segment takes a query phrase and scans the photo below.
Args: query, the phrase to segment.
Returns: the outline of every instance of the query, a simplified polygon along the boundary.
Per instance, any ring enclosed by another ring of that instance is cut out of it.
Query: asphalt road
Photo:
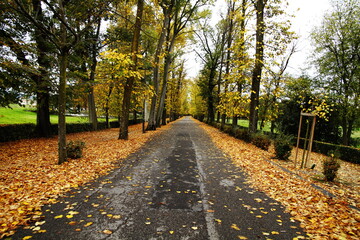
[[[284,206],[260,192],[253,189],[246,183],[248,177],[226,157],[211,141],[208,135],[199,127],[197,123],[189,118],[176,121],[171,128],[150,141],[139,151],[131,155],[116,169],[108,175],[71,192],[58,203],[43,207],[45,217],[36,224],[25,229],[20,229],[11,239],[21,239],[26,236],[32,236],[32,239],[115,239],[212,239],[292,239],[300,235],[305,236],[297,221],[292,220],[290,215],[284,212]]]

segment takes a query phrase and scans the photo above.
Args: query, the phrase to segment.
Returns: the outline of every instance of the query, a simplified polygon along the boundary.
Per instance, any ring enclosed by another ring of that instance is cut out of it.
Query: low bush
[[[271,144],[271,140],[265,135],[259,134],[254,134],[252,137],[251,143],[260,148],[266,151],[268,151],[270,144]]]
[[[276,158],[282,160],[288,160],[291,154],[291,151],[293,147],[292,138],[292,136],[286,135],[281,134],[275,139],[274,144]]]
[[[224,125],[223,130],[223,132],[229,134],[230,135],[234,135],[233,132],[233,127],[229,125]]]
[[[67,154],[67,158],[75,159],[80,158],[82,157],[83,153],[83,149],[85,146],[85,142],[81,141],[70,141],[69,143],[68,141],[66,148]]]
[[[340,167],[340,165],[338,161],[337,160],[336,154],[332,153],[331,153],[329,157],[323,163],[323,173],[325,177],[325,180],[329,181],[333,181],[336,178],[337,172]]]
[[[236,138],[242,140],[246,142],[250,143],[252,138],[251,139],[251,135],[247,129],[236,129],[234,132],[235,139]]]
[[[314,141],[312,150],[315,152],[323,154],[327,154],[331,151],[337,150],[336,151],[338,152],[339,156],[340,159],[353,163],[360,164],[360,149],[348,146],[332,144],[318,141]],[[301,139],[300,146],[302,148],[303,144],[304,139]]]

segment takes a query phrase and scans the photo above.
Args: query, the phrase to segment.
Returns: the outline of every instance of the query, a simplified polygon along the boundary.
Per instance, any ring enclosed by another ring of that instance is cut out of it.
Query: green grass
[[[29,110],[35,110],[33,109],[21,107],[17,105],[11,105],[12,109],[10,108],[6,108],[0,107],[0,124],[18,124],[31,123],[36,124],[36,113]],[[88,118],[86,117],[77,117],[67,116],[66,118],[66,122],[69,123],[84,123],[88,122]],[[58,123],[58,116],[56,115],[51,115],[50,118],[50,122],[54,124]]]

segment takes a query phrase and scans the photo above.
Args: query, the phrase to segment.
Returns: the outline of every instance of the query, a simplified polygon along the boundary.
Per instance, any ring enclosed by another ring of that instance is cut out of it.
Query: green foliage
[[[292,141],[292,136],[280,134],[275,140],[274,142],[274,146],[275,150],[276,158],[282,160],[288,160],[291,154],[292,146],[293,146]]]
[[[244,141],[250,143],[252,139],[251,135],[247,129],[243,128],[238,128],[240,129],[236,129],[234,135],[235,133],[235,137]]]
[[[328,158],[323,163],[323,174],[325,175],[325,179],[328,181],[332,181],[336,178],[337,172],[340,167],[340,164],[339,164],[335,153],[333,151]]]
[[[230,125],[224,125],[223,129],[223,133],[224,132],[230,135],[234,135],[233,127]]]
[[[260,148],[266,151],[268,151],[269,147],[271,143],[271,141],[268,136],[261,134],[254,134],[252,137],[251,143]]]
[[[78,141],[71,141],[67,143],[66,148],[67,153],[67,157],[73,159],[81,158],[83,154],[83,150],[85,147],[85,142],[77,140]]]
[[[313,146],[313,151],[324,154],[326,154],[331,151],[337,150],[339,154],[339,158],[345,161],[351,162],[353,163],[360,164],[360,149],[352,147],[342,145],[338,145],[324,142],[314,141]]]

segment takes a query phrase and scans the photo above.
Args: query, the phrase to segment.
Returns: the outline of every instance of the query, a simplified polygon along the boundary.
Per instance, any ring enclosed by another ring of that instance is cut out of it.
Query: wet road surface
[[[184,118],[174,123],[170,129],[157,136],[149,142],[139,151],[131,155],[116,169],[108,175],[71,192],[58,203],[42,208],[45,217],[36,224],[25,229],[20,229],[11,239],[21,239],[25,236],[32,236],[32,239],[177,239],[291,239],[300,235],[305,236],[298,222],[291,219],[290,215],[284,212],[284,206],[262,193],[251,188],[246,182],[246,175],[229,160],[211,141],[210,137],[199,127],[197,123],[189,118]]]

